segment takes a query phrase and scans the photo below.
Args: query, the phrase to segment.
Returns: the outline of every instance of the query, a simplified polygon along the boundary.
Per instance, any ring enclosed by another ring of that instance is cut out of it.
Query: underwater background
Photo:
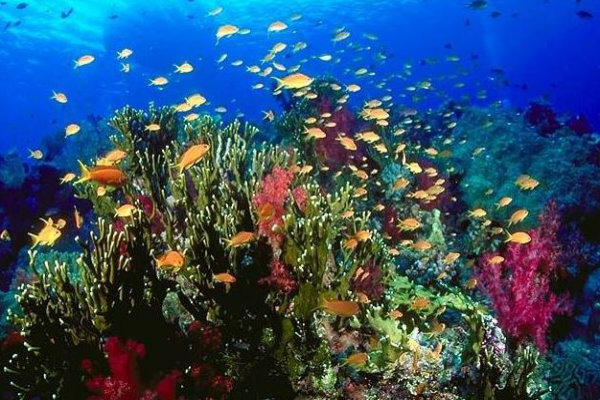
[[[600,57],[600,2],[589,0],[459,0],[287,1],[279,0],[0,1],[0,347],[0,399],[600,399]]]

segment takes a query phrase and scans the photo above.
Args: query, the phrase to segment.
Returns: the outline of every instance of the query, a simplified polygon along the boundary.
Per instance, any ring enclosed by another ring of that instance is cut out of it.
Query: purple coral
[[[528,123],[536,127],[542,135],[549,135],[561,128],[561,124],[558,121],[555,113],[550,106],[542,104],[533,101],[525,113],[525,118]]]

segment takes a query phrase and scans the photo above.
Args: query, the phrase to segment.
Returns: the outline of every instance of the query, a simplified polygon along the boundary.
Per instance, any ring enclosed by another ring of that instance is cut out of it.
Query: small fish
[[[356,144],[352,138],[340,135],[335,139],[347,150],[351,151],[355,151],[358,149],[357,148]]]
[[[95,61],[95,57],[92,55],[83,55],[73,62],[75,63],[74,67],[75,69],[83,66],[88,65]]]
[[[206,98],[199,94],[194,94],[190,96],[185,98],[185,102],[193,107],[198,107],[206,103]]]
[[[402,231],[413,231],[419,229],[421,226],[420,222],[417,219],[413,218],[406,218],[398,223],[398,228]]]
[[[300,89],[311,85],[314,80],[308,76],[301,73],[295,73],[285,77],[281,79],[277,78],[272,78],[277,81],[277,86],[275,91],[282,89]]]
[[[83,226],[83,218],[75,206],[74,209],[74,219],[76,228],[79,229]]]
[[[40,160],[43,159],[44,155],[42,151],[40,150],[29,150],[30,153],[29,158],[32,158],[36,160]]]
[[[270,32],[280,32],[288,28],[288,25],[283,22],[279,21],[275,21],[268,26],[267,31]]]
[[[138,210],[137,209],[134,205],[130,204],[126,204],[121,206],[115,210],[115,217],[126,218],[128,218],[132,216],[134,211]]]
[[[228,273],[221,273],[213,275],[213,280],[217,282],[228,284],[234,283],[236,282],[236,278],[232,275]]]
[[[520,244],[527,244],[531,242],[531,238],[529,234],[525,232],[520,232],[512,233],[512,234],[507,232],[507,238],[504,242],[510,242]]]
[[[145,126],[145,130],[151,132],[156,132],[160,131],[161,128],[159,124],[155,123],[152,123]]]
[[[319,128],[318,127],[315,127],[311,128],[305,128],[305,132],[308,138],[321,139],[325,138],[327,136],[325,132]]]
[[[355,353],[351,355],[345,360],[344,364],[347,365],[355,367],[358,366],[365,365],[368,360],[368,354],[363,352],[359,352],[361,353]]]
[[[125,48],[120,51],[117,52],[117,59],[122,60],[122,59],[126,59],[132,55],[134,51],[128,48]]]
[[[231,239],[227,240],[227,243],[229,247],[238,247],[244,245],[253,241],[255,237],[253,232],[244,231],[240,231],[240,232],[233,236]]]
[[[72,181],[76,176],[74,173],[70,172],[68,173],[67,173],[61,178],[60,183],[62,184],[67,183]]]
[[[497,265],[500,264],[505,260],[504,257],[500,256],[501,255],[497,255],[489,259],[489,264],[493,265]]]
[[[239,32],[239,28],[235,25],[227,24],[228,25],[223,25],[218,28],[216,35],[217,40],[217,44],[218,44],[220,39],[230,37],[234,35]]]
[[[129,63],[121,63],[121,69],[120,71],[125,73],[129,73],[131,68]]]
[[[413,244],[413,248],[416,250],[420,251],[424,251],[428,250],[432,248],[432,244],[427,241],[421,240],[419,240]]]
[[[58,102],[58,103],[65,104],[68,102],[67,96],[64,93],[60,92],[54,92],[53,90],[53,94],[51,98],[52,99]]]
[[[11,239],[11,237],[7,229],[4,229],[0,234],[0,240],[5,241],[10,241]]]
[[[179,65],[174,65],[176,69],[175,68],[175,73],[183,74],[186,73],[190,73],[194,71],[194,67],[189,63],[187,61]]]
[[[510,197],[502,197],[496,204],[497,209],[508,206],[512,201],[513,199]]]
[[[343,317],[350,317],[358,314],[360,311],[359,303],[354,301],[334,300],[329,300],[323,299],[321,305],[324,310],[331,314]]]
[[[209,11],[207,15],[213,17],[218,15],[222,13],[223,11],[223,7],[219,6]]]
[[[185,263],[185,257],[179,252],[174,250],[170,250],[159,257],[156,261],[158,268],[171,268],[177,271],[183,267]]]
[[[60,218],[54,225],[58,230],[63,229],[66,225],[66,221],[64,219]]]
[[[53,246],[58,239],[60,238],[61,234],[60,230],[55,227],[52,218],[47,219],[49,220],[40,219],[45,225],[37,234],[27,233],[33,239],[33,243],[32,247],[36,247],[37,245],[48,246]]]
[[[519,209],[512,214],[508,221],[508,226],[510,226],[518,223],[523,221],[528,215],[529,214],[528,210],[524,209]]]
[[[419,297],[417,298],[416,298],[411,302],[410,307],[411,309],[419,311],[428,308],[430,304],[430,300],[428,298],[424,297]]]
[[[260,221],[264,221],[269,219],[274,215],[275,211],[275,210],[274,206],[270,203],[265,203],[257,210],[258,216]]]
[[[198,119],[200,115],[197,113],[190,113],[184,117],[184,121],[187,122],[191,122]]]
[[[77,184],[88,181],[94,181],[103,185],[116,186],[122,186],[127,180],[126,174],[119,168],[111,166],[98,166],[88,169],[82,162],[78,160],[81,171],[81,178],[75,183]]]
[[[79,133],[81,128],[80,127],[78,124],[73,123],[68,125],[67,125],[65,129],[65,137],[71,136],[76,134]]]
[[[470,290],[474,289],[477,285],[477,281],[478,282],[476,278],[471,278],[466,282],[465,287],[466,289]]]
[[[339,42],[344,40],[350,37],[350,32],[345,31],[341,31],[334,35],[333,42]]]
[[[165,77],[160,76],[150,80],[150,82],[149,86],[163,86],[169,83],[168,79]]]
[[[453,264],[460,256],[460,253],[456,252],[449,252],[444,258],[443,262],[447,265]]]
[[[470,211],[469,211],[468,215],[475,218],[482,218],[486,216],[487,214],[487,213],[484,209],[480,208],[474,210]]]
[[[211,147],[207,144],[197,144],[199,145],[194,145],[187,149],[181,156],[177,165],[179,169],[180,174],[185,170],[190,168],[203,158],[208,152]]]

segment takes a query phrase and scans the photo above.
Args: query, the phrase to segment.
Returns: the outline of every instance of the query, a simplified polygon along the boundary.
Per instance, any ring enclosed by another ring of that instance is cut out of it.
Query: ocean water
[[[600,392],[600,2],[596,0],[16,0],[0,0],[0,399],[178,400],[183,399],[280,399],[599,400]]]
[[[295,54],[288,49],[277,59],[289,67],[307,59],[302,69],[313,74],[331,74],[347,84],[354,79],[345,71],[366,67],[377,74],[367,80],[374,82],[403,71],[406,63],[412,64],[413,78],[392,79],[384,91],[368,85],[357,97],[368,98],[390,91],[404,96],[412,80],[432,79],[436,89],[421,106],[435,104],[446,98],[456,98],[466,94],[474,98],[479,90],[486,90],[488,95],[482,103],[500,100],[516,106],[526,106],[529,101],[545,97],[560,112],[586,115],[597,124],[600,56],[596,50],[600,27],[595,18],[585,19],[578,16],[577,11],[586,10],[596,17],[599,5],[592,1],[492,1],[482,10],[470,8],[468,1],[413,0],[360,2],[331,1],[236,1],[226,2],[172,0],[79,2],[54,0],[50,2],[29,2],[25,8],[16,8],[19,2],[7,1],[0,8],[2,31],[0,62],[3,83],[0,95],[2,136],[1,150],[36,147],[42,137],[93,114],[104,116],[126,104],[142,107],[152,100],[158,104],[173,104],[189,93],[199,91],[210,101],[211,107],[226,106],[231,117],[240,110],[249,118],[260,118],[262,110],[276,107],[269,90],[251,90],[250,86],[261,80],[246,71],[246,66],[257,63],[278,40],[291,45],[299,41],[307,42],[308,48]],[[215,33],[218,27],[227,22],[252,30],[249,35],[225,39],[216,47]],[[294,12],[303,16],[282,33],[267,34],[267,25],[278,19],[286,22]],[[129,60],[131,73],[122,73],[115,53],[126,46],[136,53]],[[195,66],[195,73],[181,76],[173,74],[173,65],[187,60]],[[95,55],[96,61],[85,68],[73,70],[73,60],[85,54]],[[172,81],[162,91],[148,85],[148,80],[161,74]],[[344,27],[352,34],[348,40],[337,44],[332,43],[333,30]],[[67,93],[70,102],[63,106],[49,100],[53,90]],[[339,62],[323,62],[312,57],[331,53]],[[220,4],[225,10],[215,18],[206,15]],[[348,48],[349,43],[371,49],[358,52]],[[388,58],[383,64],[373,58],[378,51]],[[365,40],[364,33],[377,35],[377,41]],[[464,81],[464,89],[454,90],[452,84]],[[444,61],[451,54],[461,58],[456,62]],[[229,55],[221,65],[215,61],[223,54]],[[232,67],[231,62],[240,59],[244,66]],[[431,66],[424,60],[435,58],[438,62]],[[502,75],[492,74],[492,69],[503,71]]]

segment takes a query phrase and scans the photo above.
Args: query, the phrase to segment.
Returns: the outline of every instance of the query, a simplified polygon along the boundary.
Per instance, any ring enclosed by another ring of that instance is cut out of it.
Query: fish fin
[[[74,60],[74,69],[76,69],[80,66],[77,60]]]
[[[34,234],[30,233],[27,234],[33,239],[33,247],[37,246],[40,240],[38,236]]]
[[[510,242],[511,238],[511,234],[505,229],[504,230],[507,236],[507,239],[503,242],[507,243]]]
[[[81,172],[81,178],[74,183],[77,184],[90,180],[90,172],[88,168],[79,160],[76,161],[78,162]]]

